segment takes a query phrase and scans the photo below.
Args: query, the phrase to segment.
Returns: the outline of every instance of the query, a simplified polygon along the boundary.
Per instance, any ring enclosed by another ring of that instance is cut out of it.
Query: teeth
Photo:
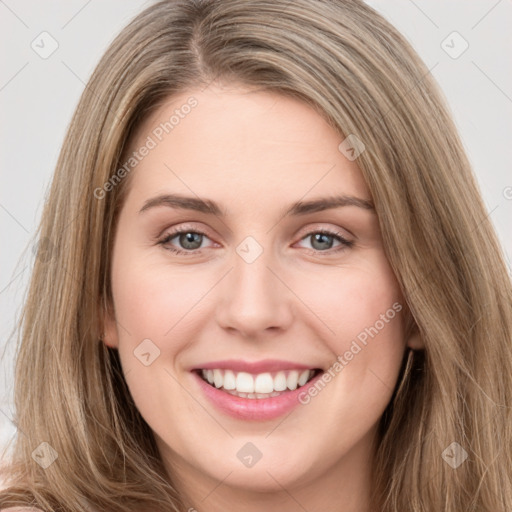
[[[216,369],[213,371],[213,375],[214,383],[215,387],[220,388],[223,384],[223,376],[220,370]]]
[[[303,386],[307,381],[309,377],[309,372],[303,372],[299,375],[298,382],[298,386]]]
[[[239,372],[236,377],[236,390],[240,392],[252,393],[255,391],[254,384],[254,380],[251,374],[243,372]]]
[[[226,370],[224,374],[223,388],[226,390],[235,390],[236,388],[236,378],[234,373],[230,370]]]
[[[272,377],[270,373],[264,373],[256,376],[254,383],[254,388],[257,393],[271,393],[274,389],[274,382]]]
[[[288,374],[287,381],[287,386],[290,390],[294,390],[297,388],[298,382],[299,372],[295,370],[293,370]]]
[[[280,392],[288,390],[294,390],[307,383],[314,374],[314,370],[302,370],[280,371],[274,374],[267,372],[255,375],[245,372],[233,372],[232,370],[214,369],[202,370],[202,377],[217,388],[222,388],[232,394],[246,398],[267,398],[270,396],[277,396]]]
[[[286,374],[282,371],[277,373],[277,374],[274,378],[274,387],[275,391],[283,391],[287,389],[287,381]]]

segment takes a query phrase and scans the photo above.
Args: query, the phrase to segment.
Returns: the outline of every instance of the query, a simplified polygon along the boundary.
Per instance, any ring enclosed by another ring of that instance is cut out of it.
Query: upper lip
[[[257,361],[231,360],[222,360],[205,363],[196,366],[192,368],[192,371],[204,369],[227,369],[239,372],[244,372],[256,374],[266,372],[270,372],[282,370],[307,369],[316,369],[317,367],[284,360],[269,359]]]

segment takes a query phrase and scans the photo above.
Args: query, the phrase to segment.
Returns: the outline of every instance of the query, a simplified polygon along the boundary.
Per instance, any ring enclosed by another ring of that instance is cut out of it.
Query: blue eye
[[[167,235],[159,243],[163,245],[167,249],[176,254],[192,255],[197,249],[201,248],[203,237],[208,236],[202,232],[194,231],[187,229],[179,229]],[[170,245],[171,240],[175,239],[176,237],[185,250],[178,249]]]
[[[319,230],[310,233],[304,237],[301,241],[311,238],[311,244],[317,244],[317,248],[313,246],[313,250],[316,252],[328,252],[324,249],[330,250],[333,244],[333,240],[337,241],[341,244],[339,246],[330,252],[330,253],[339,251],[353,246],[354,242],[348,240],[340,233],[332,232],[328,230]]]
[[[200,250],[205,237],[208,238],[206,234],[202,232],[185,228],[173,230],[173,232],[166,235],[163,239],[158,242],[168,250],[176,254],[190,256],[200,253]],[[315,254],[322,253],[332,254],[353,246],[354,242],[348,240],[340,233],[327,230],[317,230],[311,232],[301,239],[301,241],[311,238],[313,244],[317,246],[311,249]],[[176,238],[182,249],[175,247],[171,243]],[[340,242],[337,248],[332,249],[334,241]]]

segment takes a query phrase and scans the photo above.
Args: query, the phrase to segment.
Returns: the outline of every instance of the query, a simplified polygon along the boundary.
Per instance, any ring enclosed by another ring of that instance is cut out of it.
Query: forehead
[[[186,91],[169,98],[139,127],[128,153],[138,152],[147,147],[132,173],[130,194],[143,195],[163,191],[169,188],[208,197],[215,195],[258,196],[269,194],[274,198],[278,195],[296,200],[309,193],[349,193],[369,198],[369,192],[356,162],[348,160],[338,148],[344,137],[335,131],[320,114],[304,102],[270,91],[253,91],[239,87],[225,88],[210,85],[205,91],[195,90]]]

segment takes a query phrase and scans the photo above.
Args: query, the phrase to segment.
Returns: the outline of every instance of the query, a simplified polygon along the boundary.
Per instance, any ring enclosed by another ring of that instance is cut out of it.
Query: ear
[[[100,319],[101,335],[101,341],[108,347],[117,349],[119,345],[118,333],[114,309],[112,305],[106,301],[101,301],[102,306],[101,306],[99,315]]]
[[[410,309],[407,307],[405,312],[404,321],[404,326],[406,346],[413,350],[424,350],[425,346],[423,338],[420,333],[418,326],[411,313]]]
[[[425,347],[423,340],[418,330],[414,328],[414,330],[408,338],[407,341],[407,347],[408,347],[414,350],[423,350]]]

